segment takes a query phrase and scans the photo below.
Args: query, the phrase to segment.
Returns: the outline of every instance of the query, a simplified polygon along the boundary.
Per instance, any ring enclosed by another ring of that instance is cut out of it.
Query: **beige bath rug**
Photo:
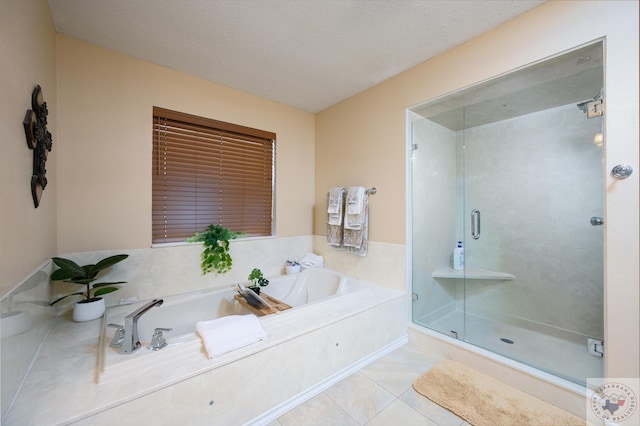
[[[413,386],[416,391],[462,418],[474,426],[536,426],[585,425],[585,421],[563,410],[471,369],[459,363],[445,359],[437,364],[417,379]]]

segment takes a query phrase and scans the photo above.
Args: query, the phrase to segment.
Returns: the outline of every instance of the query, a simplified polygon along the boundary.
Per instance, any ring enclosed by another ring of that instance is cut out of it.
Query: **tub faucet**
[[[163,303],[163,299],[154,299],[125,317],[124,332],[124,337],[121,348],[119,352],[121,354],[131,354],[140,349],[141,345],[138,333],[138,320],[142,315],[155,306],[161,306]]]

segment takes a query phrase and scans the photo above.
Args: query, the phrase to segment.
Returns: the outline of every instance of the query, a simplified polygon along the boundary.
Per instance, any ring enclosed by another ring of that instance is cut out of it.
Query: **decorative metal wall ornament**
[[[44,101],[41,87],[37,84],[32,93],[32,97],[31,101],[32,109],[27,111],[23,123],[28,147],[34,150],[33,157],[33,174],[31,180],[31,190],[35,208],[39,206],[43,191],[47,185],[46,172],[45,166],[48,153],[52,148],[52,135],[47,129],[47,119],[48,111],[46,103]]]

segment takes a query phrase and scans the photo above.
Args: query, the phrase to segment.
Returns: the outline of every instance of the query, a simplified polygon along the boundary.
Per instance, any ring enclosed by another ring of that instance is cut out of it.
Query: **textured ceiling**
[[[48,0],[56,30],[60,33],[193,75],[220,84],[311,112],[316,112],[369,88],[511,19],[541,4],[544,0],[368,0],[68,0]]]

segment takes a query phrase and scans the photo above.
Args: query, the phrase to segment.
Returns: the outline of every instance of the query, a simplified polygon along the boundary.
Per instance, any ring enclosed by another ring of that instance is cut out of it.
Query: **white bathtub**
[[[171,368],[177,375],[197,373],[200,368],[183,368],[178,361],[192,359],[195,354],[210,365],[199,337],[195,332],[195,323],[225,316],[251,314],[250,310],[234,299],[236,291],[235,286],[221,289],[199,291],[164,297],[162,306],[152,308],[139,318],[138,331],[142,348],[132,354],[120,354],[118,349],[109,346],[116,329],[107,324],[123,325],[125,316],[143,306],[147,301],[108,308],[104,318],[99,355],[99,381],[131,374],[141,369],[156,368]],[[263,292],[290,305],[292,309],[259,318],[269,334],[268,340],[221,356],[212,363],[225,363],[274,343],[273,334],[283,339],[287,328],[294,330],[302,325],[298,311],[304,310],[302,317],[316,317],[328,308],[318,308],[316,315],[308,309],[315,305],[330,303],[332,299],[344,297],[348,295],[358,298],[357,293],[376,287],[386,290],[358,280],[350,279],[341,273],[326,269],[307,269],[298,274],[269,277],[270,285],[262,288]],[[164,332],[168,345],[159,351],[149,351],[148,347],[155,328],[171,328],[172,331]],[[317,318],[308,322],[312,328]]]

